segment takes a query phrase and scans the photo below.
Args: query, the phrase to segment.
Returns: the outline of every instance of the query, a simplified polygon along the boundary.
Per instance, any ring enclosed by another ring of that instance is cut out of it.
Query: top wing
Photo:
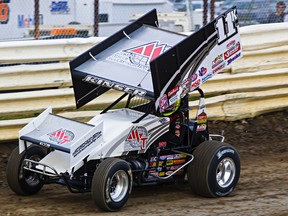
[[[162,112],[168,107],[180,99],[229,65],[234,61],[242,56],[238,21],[236,8],[233,7],[202,28],[198,31],[189,36],[176,33],[157,28],[157,17],[156,10],[151,11],[142,17],[73,60],[70,63],[71,72],[77,109],[110,89],[122,91],[132,95],[140,96],[155,101],[155,108]]]

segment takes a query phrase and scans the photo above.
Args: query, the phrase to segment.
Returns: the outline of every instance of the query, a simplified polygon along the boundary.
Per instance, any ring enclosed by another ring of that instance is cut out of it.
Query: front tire
[[[193,153],[195,159],[189,164],[187,173],[188,181],[193,192],[199,195],[207,197],[221,197],[228,196],[235,188],[239,179],[240,173],[240,160],[238,152],[229,144],[217,141],[205,141],[199,145]]]
[[[126,203],[128,199],[132,189],[132,174],[131,169],[129,165],[126,161],[120,159],[114,158],[109,158],[100,163],[94,174],[92,182],[92,187],[91,191],[92,193],[92,197],[97,206],[101,209],[105,211],[116,211],[122,208]]]
[[[25,151],[19,154],[19,145],[12,152],[8,160],[6,171],[7,181],[10,188],[14,192],[19,195],[31,195],[35,194],[40,191],[43,185],[39,177],[39,174],[29,171],[24,169],[24,159],[28,159],[36,161],[40,161],[46,154],[42,147],[36,146],[31,146]]]

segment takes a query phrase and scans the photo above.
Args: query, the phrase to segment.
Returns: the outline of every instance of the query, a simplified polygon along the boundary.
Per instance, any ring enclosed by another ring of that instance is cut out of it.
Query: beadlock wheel
[[[110,183],[110,195],[111,199],[115,202],[118,202],[122,200],[128,191],[129,187],[129,179],[128,175],[125,171],[121,170],[118,170],[112,177]]]
[[[229,187],[235,178],[236,166],[234,162],[231,158],[224,158],[224,159],[220,161],[219,165],[217,166],[216,173],[216,180],[219,186],[223,188]]]
[[[93,176],[91,192],[92,192],[92,197],[97,206],[101,209],[105,211],[117,211],[121,209],[126,203],[128,199],[132,189],[132,174],[130,166],[126,161],[120,159],[114,158],[107,158],[99,164]]]

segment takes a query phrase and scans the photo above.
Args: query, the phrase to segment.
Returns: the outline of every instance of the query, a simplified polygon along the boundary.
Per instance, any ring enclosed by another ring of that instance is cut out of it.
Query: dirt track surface
[[[134,187],[131,195],[125,207],[113,215],[192,215],[196,216],[225,215],[234,216],[238,215],[245,216],[267,215],[272,216],[288,216],[288,211],[288,111],[274,113],[268,114],[251,119],[233,122],[210,122],[210,133],[220,133],[222,129],[225,131],[226,142],[231,144],[239,151],[241,159],[241,170],[240,179],[236,189],[229,197],[215,199],[199,197],[190,191],[188,184],[178,185],[166,185],[139,187]],[[33,196],[27,197],[15,195],[8,187],[6,180],[5,170],[8,157],[15,144],[6,144],[0,143],[0,215],[6,216],[11,215],[39,215],[43,216],[64,215],[112,215],[113,213],[106,213],[97,209],[92,200],[90,193],[82,194],[71,194],[65,187],[57,185],[45,185],[39,193]]]

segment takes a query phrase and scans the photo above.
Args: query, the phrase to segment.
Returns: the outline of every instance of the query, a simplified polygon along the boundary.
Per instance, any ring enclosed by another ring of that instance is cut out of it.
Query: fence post
[[[210,3],[210,21],[213,21],[214,20],[215,12],[215,0],[211,0]]]
[[[98,36],[98,34],[99,28],[98,30],[99,24],[99,0],[94,0],[94,36]]]
[[[34,0],[34,37],[37,41],[38,40],[40,36],[39,27],[39,0]]]
[[[207,24],[207,14],[208,4],[208,0],[203,0],[203,26]]]

